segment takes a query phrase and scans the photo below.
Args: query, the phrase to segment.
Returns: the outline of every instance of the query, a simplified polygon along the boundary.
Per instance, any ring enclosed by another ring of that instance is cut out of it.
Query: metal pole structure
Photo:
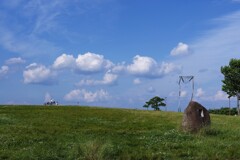
[[[181,84],[180,79],[181,81],[181,76],[179,76],[179,95],[178,108],[178,112],[181,112],[180,103],[181,91],[181,87],[180,82]]]
[[[240,108],[239,103],[240,97],[240,93],[238,93],[237,96],[237,106],[238,112],[238,116],[240,116],[240,109],[239,106]]]
[[[178,81],[179,85],[179,99],[178,108],[178,112],[181,112],[180,100],[181,98],[181,82],[186,83],[190,82],[192,79],[192,89],[191,102],[193,100],[194,94],[194,76],[179,76],[179,83]]]
[[[239,99],[237,97],[237,103],[238,115],[240,115],[239,104]]]
[[[192,82],[192,91],[191,102],[193,100],[194,92],[194,77],[193,75]]]
[[[229,99],[229,116],[231,111],[230,102],[230,97],[228,97]]]
[[[165,107],[165,111],[167,111],[167,97],[165,97],[165,102],[166,106]]]

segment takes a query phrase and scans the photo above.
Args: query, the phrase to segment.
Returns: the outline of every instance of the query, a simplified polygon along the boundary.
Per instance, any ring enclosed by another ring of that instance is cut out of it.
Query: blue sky
[[[227,64],[231,58],[240,58],[240,0],[203,0],[199,1],[185,0],[84,0],[53,0],[49,1],[43,0],[0,0],[0,104],[42,104],[52,98],[61,104],[74,105],[79,104],[84,105],[112,107],[135,108],[142,109],[143,104],[154,96],[167,97],[167,104],[168,110],[176,111],[179,103],[178,90],[179,92],[178,81],[180,75],[194,75],[195,88],[194,93],[194,99],[208,108],[215,108],[229,105],[227,96],[221,89],[223,76],[220,72],[220,67]],[[183,84],[180,101],[181,108],[184,109],[191,96],[191,84]],[[234,106],[235,100],[231,100]]]

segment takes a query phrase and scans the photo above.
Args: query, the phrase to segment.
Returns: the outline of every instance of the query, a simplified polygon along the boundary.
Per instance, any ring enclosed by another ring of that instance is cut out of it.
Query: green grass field
[[[182,113],[120,109],[114,109],[87,107],[53,106],[48,107],[42,106],[0,106],[0,159],[60,159],[86,159],[90,160],[101,159],[121,159],[125,160],[132,159],[225,159],[240,159],[240,117],[221,116],[211,115],[212,127],[207,130],[203,130],[197,134],[184,133],[181,129]]]

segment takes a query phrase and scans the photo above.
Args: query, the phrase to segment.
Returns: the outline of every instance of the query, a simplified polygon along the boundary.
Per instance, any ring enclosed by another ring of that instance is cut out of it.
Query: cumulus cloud
[[[72,55],[62,54],[61,56],[57,57],[58,58],[54,61],[53,68],[57,69],[61,69],[72,68],[75,66],[75,59]]]
[[[185,55],[190,54],[191,51],[190,50],[189,46],[187,44],[180,42],[179,42],[177,46],[173,49],[172,50],[170,53],[170,55],[175,56],[181,55]]]
[[[145,75],[150,73],[150,71],[154,69],[155,67],[156,69],[157,64],[155,60],[150,57],[145,57],[137,55],[136,55],[133,60],[133,63],[128,66],[127,67],[128,72],[135,75]]]
[[[196,97],[200,97],[204,96],[205,93],[202,88],[198,88],[196,92],[196,96],[195,94]]]
[[[118,77],[118,75],[110,73],[107,72],[104,76],[102,81],[100,81],[100,84],[107,84],[105,85],[113,84],[115,81],[116,83],[116,81]]]
[[[183,90],[182,92],[181,90],[180,97],[186,97],[188,93],[186,92],[188,91]]]
[[[48,92],[45,94],[45,98],[44,102],[50,102],[52,98],[50,94]]]
[[[204,100],[209,101],[224,101],[228,100],[228,95],[224,92],[220,90],[218,91],[213,95],[205,96],[200,97]]]
[[[9,67],[4,65],[4,67],[3,65],[0,69],[0,77],[1,77],[8,73],[9,69]]]
[[[164,62],[162,64],[158,64],[153,58],[149,57],[142,56],[136,55],[133,60],[133,63],[127,66],[127,71],[131,74],[136,76],[151,77],[161,77],[165,75],[166,74],[177,71],[180,71],[181,67],[176,65],[172,63],[168,63]]]
[[[33,63],[26,67],[26,68],[23,73],[24,81],[25,84],[50,84],[54,83],[53,79],[54,75],[52,71],[48,68],[46,66],[35,63]]]
[[[110,70],[110,69],[115,72],[120,72],[121,68],[120,66],[116,65],[115,65],[110,61],[106,59],[105,59],[103,55],[96,54],[94,53],[88,52],[84,54],[79,54],[77,58],[73,58],[75,57],[72,55],[65,54],[65,53],[58,57],[57,57],[52,66],[55,69],[70,69],[75,71],[75,73],[81,74],[81,73],[85,74],[96,73],[103,71]]]
[[[82,55],[80,54],[76,60],[76,70],[81,73],[93,73],[102,71],[102,70],[111,68],[113,65],[113,63],[111,61],[104,59],[104,56],[88,52]]]
[[[124,62],[120,63],[115,65],[114,63],[113,65],[110,70],[112,71],[110,72],[117,73],[121,73],[125,71],[126,69],[126,63]]]
[[[17,64],[21,64],[25,63],[25,60],[20,57],[16,57],[18,58],[11,58],[5,61],[7,62],[4,62],[8,65]]]
[[[164,74],[168,74],[174,72],[180,72],[181,68],[181,66],[177,65],[173,64],[175,63],[170,63],[162,62],[161,66],[160,67],[159,73],[160,75]]]
[[[228,96],[225,92],[221,91],[217,91],[217,92],[214,96],[214,100],[227,100],[228,98]]]
[[[109,95],[107,91],[102,90],[102,89],[95,92],[88,91],[84,89],[75,89],[77,90],[72,90],[72,91],[65,95],[64,99],[68,101],[77,101],[92,102],[103,101],[108,99],[109,97]]]
[[[92,79],[85,80],[81,80],[77,85],[81,86],[86,85],[107,85],[115,83],[117,79],[119,74],[123,74],[126,73],[131,75],[143,77],[148,78],[158,78],[164,76],[173,72],[178,72],[181,70],[181,66],[176,65],[173,63],[161,62],[163,63],[157,63],[153,58],[145,56],[141,56],[137,55],[133,58],[133,62],[128,65],[124,62],[119,63],[114,65],[110,60],[105,59],[103,55],[88,52],[84,54],[79,54],[76,60],[72,55],[62,54],[61,56],[57,57],[52,66],[52,68],[57,70],[60,69],[70,69],[75,71],[75,73],[82,74],[91,74],[98,73],[104,71],[108,71],[103,78],[103,80],[90,80]]]
[[[108,72],[104,75],[104,76],[102,80],[82,80],[78,83],[75,85],[79,86],[90,85],[88,86],[97,85],[111,85],[115,83],[116,83],[118,76],[118,75]]]

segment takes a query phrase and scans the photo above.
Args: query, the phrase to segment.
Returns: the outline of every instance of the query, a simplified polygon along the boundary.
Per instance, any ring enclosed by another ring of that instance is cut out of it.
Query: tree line
[[[209,113],[213,114],[228,115],[237,115],[238,113],[237,108],[221,107],[223,108],[217,109],[211,109],[207,110],[209,111]]]

